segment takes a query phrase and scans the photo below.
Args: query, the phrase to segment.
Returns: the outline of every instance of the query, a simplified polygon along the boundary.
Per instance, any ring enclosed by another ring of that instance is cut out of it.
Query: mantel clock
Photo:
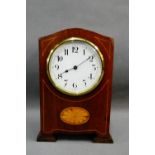
[[[112,77],[113,55],[113,39],[109,37],[101,35],[91,31],[77,28],[73,28],[71,29],[67,29],[39,39],[39,56],[40,88],[40,121],[41,129],[37,138],[38,141],[56,141],[58,134],[79,135],[89,134],[95,142],[111,143],[112,139],[109,132],[112,88]]]

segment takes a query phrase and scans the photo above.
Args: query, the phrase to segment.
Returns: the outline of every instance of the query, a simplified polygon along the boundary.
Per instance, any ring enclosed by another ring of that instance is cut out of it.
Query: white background
[[[26,61],[26,37],[25,33],[26,29],[26,6],[25,1],[18,0],[14,1],[2,1],[0,5],[1,6],[0,13],[1,18],[0,31],[1,36],[0,41],[1,45],[0,56],[0,69],[1,73],[0,80],[0,102],[1,106],[0,111],[0,118],[1,126],[0,131],[1,135],[0,139],[1,145],[0,154],[11,154],[22,155],[26,154],[25,150],[26,144],[26,133],[25,128],[26,120],[25,116],[26,116]],[[154,1],[150,0],[146,1],[138,0],[132,0],[130,3],[130,64],[130,154],[135,155],[139,154],[144,155],[148,154],[150,155],[155,154],[154,146],[155,130],[154,120],[155,116],[154,107],[155,101],[155,90],[154,92],[155,84],[154,80],[155,78],[155,71],[154,67],[155,65],[154,56],[155,58],[154,39],[155,31],[154,16],[155,12],[154,5],[155,7]]]

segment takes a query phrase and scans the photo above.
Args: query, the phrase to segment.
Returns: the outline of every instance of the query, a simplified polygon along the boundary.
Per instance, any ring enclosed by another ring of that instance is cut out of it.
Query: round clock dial
[[[96,87],[100,82],[102,78],[104,73],[103,69],[104,65],[104,60],[102,55],[100,51],[97,46],[96,46],[92,43],[86,40],[79,38],[70,38],[65,40],[58,45],[53,49],[51,51],[48,57],[47,62],[47,70],[48,76],[51,82],[57,89],[63,93],[70,95],[77,96],[88,93],[94,89],[96,88]]]

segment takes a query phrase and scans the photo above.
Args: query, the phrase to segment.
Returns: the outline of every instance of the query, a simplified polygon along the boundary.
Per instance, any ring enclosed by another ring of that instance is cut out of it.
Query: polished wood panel
[[[114,47],[112,38],[98,34],[94,32],[82,29],[76,28],[67,29],[39,39],[39,61],[40,83],[40,132],[37,138],[38,141],[56,141],[56,137],[59,133],[64,134],[87,134],[94,135],[94,142],[112,143],[112,139],[109,133],[110,117],[111,102],[112,90],[112,81],[113,59],[113,55]],[[46,68],[46,61],[50,51],[54,46],[65,39],[69,38],[72,37],[78,37],[83,38],[90,41],[99,47],[104,57],[104,61],[105,65],[104,70],[104,76],[100,84],[93,91],[88,94],[80,96],[70,96],[63,94],[56,89],[50,82],[47,75]],[[60,118],[60,114],[66,107],[80,107],[85,109],[90,113],[89,119],[86,123],[79,125],[72,125],[64,123]]]

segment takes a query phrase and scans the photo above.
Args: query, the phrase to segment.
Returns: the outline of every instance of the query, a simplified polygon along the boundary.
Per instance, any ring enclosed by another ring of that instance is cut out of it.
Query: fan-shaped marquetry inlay
[[[90,115],[88,111],[85,109],[81,107],[70,107],[63,109],[61,113],[60,112],[60,117],[63,122],[71,125],[81,125],[85,123],[89,120]]]

